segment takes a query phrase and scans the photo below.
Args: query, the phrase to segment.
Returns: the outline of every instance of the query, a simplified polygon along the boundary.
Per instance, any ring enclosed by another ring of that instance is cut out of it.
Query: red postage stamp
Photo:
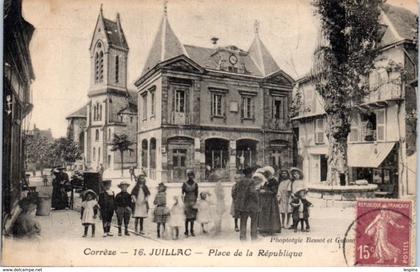
[[[412,215],[412,202],[408,201],[358,201],[357,206],[356,241],[355,264],[361,266],[367,266],[371,265],[376,266],[410,266],[412,251],[411,245]]]

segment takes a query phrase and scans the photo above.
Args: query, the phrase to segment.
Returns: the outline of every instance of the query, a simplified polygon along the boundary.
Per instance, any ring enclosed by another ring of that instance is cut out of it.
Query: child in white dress
[[[81,218],[82,224],[84,227],[84,235],[81,237],[87,237],[89,226],[91,226],[92,230],[92,237],[96,236],[95,235],[95,219],[96,219],[99,207],[98,203],[96,199],[96,193],[92,190],[88,189],[90,190],[85,191],[84,194],[84,199],[81,205]]]
[[[201,192],[200,194],[200,198],[196,204],[197,212],[197,222],[201,224],[202,230],[202,231],[205,235],[207,232],[206,227],[211,221],[211,214],[210,205],[208,201],[207,200],[207,196],[210,194],[207,192]]]
[[[182,204],[179,200],[179,196],[174,196],[174,203],[170,211],[169,225],[171,228],[172,239],[176,241],[179,237],[179,228],[184,225],[185,221],[185,217],[184,208]]]

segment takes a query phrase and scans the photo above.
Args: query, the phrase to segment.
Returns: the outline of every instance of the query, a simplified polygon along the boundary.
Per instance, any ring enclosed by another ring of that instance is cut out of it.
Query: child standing
[[[131,207],[132,201],[131,196],[127,191],[127,190],[130,185],[127,181],[122,181],[118,186],[121,190],[122,191],[118,193],[115,198],[115,202],[117,218],[118,226],[118,235],[122,237],[122,223],[124,220],[125,231],[125,235],[129,237],[128,227],[131,215],[132,210]]]
[[[309,218],[309,208],[314,205],[306,199],[306,195],[307,191],[305,190],[299,192],[303,208],[301,209],[303,210],[302,213],[301,226],[301,230],[304,231],[304,226],[303,228],[304,222],[306,226],[305,231],[308,232],[310,231]]]
[[[200,194],[200,198],[196,204],[197,212],[197,222],[201,224],[202,231],[205,235],[207,233],[206,226],[211,221],[210,208],[209,202],[207,200],[207,196],[210,194],[207,192],[201,192]]]
[[[300,220],[300,210],[302,209],[303,212],[302,205],[302,203],[299,197],[294,194],[291,194],[291,199],[290,203],[292,210],[292,218],[293,222],[292,226],[294,230],[294,232],[298,232],[297,231],[298,224]]]
[[[137,234],[144,234],[143,230],[143,226],[144,218],[147,218],[149,209],[148,198],[150,196],[150,192],[146,184],[145,174],[141,173],[138,177],[137,182],[131,193],[132,200],[134,204],[134,208],[133,217],[135,220],[135,230]],[[140,224],[140,231],[138,228]]]
[[[238,212],[235,208],[234,202],[235,204],[235,200],[237,197],[239,188],[238,183],[242,177],[241,175],[236,175],[235,178],[235,183],[232,188],[231,191],[232,202],[231,206],[231,210],[230,212],[233,218],[234,218],[235,230],[237,232],[239,232],[239,224],[238,226],[240,216],[239,215],[239,210]]]
[[[180,203],[179,198],[178,196],[174,196],[174,203],[170,211],[169,226],[170,224],[172,239],[176,241],[179,237],[179,228],[184,224],[185,220],[184,208],[182,204]]]
[[[110,232],[112,219],[115,210],[115,206],[114,203],[115,197],[114,193],[111,189],[111,180],[104,180],[103,183],[104,187],[104,191],[99,194],[99,200],[100,212],[102,220],[103,226],[103,230],[104,232],[103,237],[112,236],[114,235]]]
[[[87,237],[88,230],[89,226],[91,226],[92,232],[92,237],[96,236],[95,235],[95,220],[97,216],[98,210],[98,203],[96,200],[96,193],[92,190],[89,189],[84,192],[84,199],[81,205],[81,218],[82,224],[84,227],[84,235],[81,237]]]
[[[153,220],[157,225],[157,237],[160,238],[161,236],[161,227],[162,225],[162,230],[164,233],[167,219],[169,217],[170,213],[170,212],[166,205],[166,186],[162,183],[161,182],[158,186],[158,191],[153,202],[156,207],[154,211],[154,220]]]

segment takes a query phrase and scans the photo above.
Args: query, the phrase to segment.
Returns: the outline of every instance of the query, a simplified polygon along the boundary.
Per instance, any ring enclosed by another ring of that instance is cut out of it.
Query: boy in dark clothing
[[[121,192],[116,195],[114,203],[115,203],[117,217],[118,225],[118,235],[121,236],[122,234],[122,228],[121,230],[123,220],[124,220],[125,232],[125,236],[129,236],[128,228],[129,222],[131,215],[132,210],[131,208],[132,202],[131,195],[127,192],[127,188],[131,185],[123,180],[118,186],[121,190]]]
[[[240,240],[246,240],[246,231],[247,221],[249,217],[251,221],[251,239],[253,240],[257,239],[257,221],[259,209],[259,199],[258,192],[256,188],[256,184],[252,178],[252,169],[248,168],[244,168],[244,173],[245,177],[241,178],[239,182],[235,191],[235,196],[234,203],[235,211],[238,211],[240,216]]]
[[[299,221],[301,226],[301,231],[305,231],[308,232],[310,231],[309,218],[309,207],[313,206],[311,202],[309,202],[306,198],[306,192],[307,191],[303,190],[296,193],[297,194],[292,194],[292,199],[290,203],[292,207],[292,215],[294,232],[298,232],[297,231]],[[306,230],[304,226],[304,225],[306,224]]]
[[[292,208],[292,218],[293,222],[292,226],[294,230],[294,232],[297,232],[297,229],[299,221],[299,208],[301,204],[299,197],[294,194],[291,195],[291,200],[290,204]]]
[[[114,193],[111,189],[111,180],[105,180],[103,181],[104,187],[104,191],[99,194],[99,200],[100,212],[103,225],[103,229],[104,233],[103,237],[112,236],[114,235],[110,232],[112,219],[115,209],[114,201],[115,197]]]
[[[309,218],[309,207],[313,206],[311,202],[309,202],[306,198],[306,191],[300,191],[300,196],[301,202],[303,206],[303,212],[301,220],[300,218],[301,226],[301,230],[304,231],[304,224],[306,224],[306,226],[305,231],[308,232],[310,231]]]

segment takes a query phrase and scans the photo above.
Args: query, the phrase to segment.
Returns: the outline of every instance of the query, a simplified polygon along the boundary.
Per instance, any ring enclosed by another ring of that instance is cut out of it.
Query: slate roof
[[[210,69],[219,70],[219,58],[215,56],[217,52],[222,50],[234,52],[239,59],[239,63],[245,63],[246,74],[261,77],[265,77],[275,72],[280,71],[279,67],[268,50],[259,37],[257,33],[248,51],[241,50],[235,46],[230,46],[214,48],[209,48],[182,44],[175,34],[170,25],[166,13],[163,17],[160,25],[148,55],[141,77],[160,63],[178,56],[184,55],[192,60],[204,68]]]
[[[77,118],[86,118],[87,116],[87,105],[84,105],[84,106],[75,111],[67,116],[66,119]]]
[[[124,34],[121,27],[119,27],[117,21],[115,21],[115,22],[105,18],[103,18],[103,19],[105,30],[108,40],[110,46],[114,45],[120,47],[127,49],[128,49],[128,45]],[[119,20],[119,16],[117,16],[117,20]]]
[[[272,56],[261,40],[258,34],[259,33],[257,33],[248,51],[251,58],[256,64],[257,66],[260,70],[263,75],[266,76],[280,70],[279,66],[277,64],[274,60]]]
[[[143,75],[153,68],[158,64],[164,61],[183,54],[187,54],[183,45],[179,40],[172,29],[169,23],[166,15],[163,17],[157,33],[154,40],[145,64],[142,74]]]
[[[417,39],[416,35],[417,23],[417,16],[413,13],[406,9],[399,7],[393,6],[388,4],[384,4],[382,8],[383,11],[381,19],[381,23],[385,24],[387,27],[381,41],[380,45],[383,46],[389,45],[400,41]]]

